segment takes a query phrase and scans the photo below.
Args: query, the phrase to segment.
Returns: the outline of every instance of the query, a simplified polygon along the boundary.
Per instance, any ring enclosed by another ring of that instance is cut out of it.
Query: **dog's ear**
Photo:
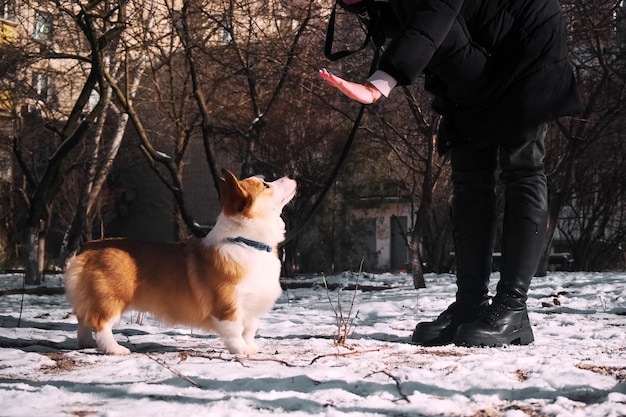
[[[221,198],[222,210],[227,213],[232,214],[237,213],[241,213],[248,204],[249,198],[249,193],[241,187],[237,178],[232,172],[226,169],[222,168],[222,177],[220,181]]]

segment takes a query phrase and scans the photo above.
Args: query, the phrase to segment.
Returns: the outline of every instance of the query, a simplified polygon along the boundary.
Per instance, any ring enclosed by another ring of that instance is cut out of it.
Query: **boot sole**
[[[430,347],[443,346],[448,345],[453,343],[453,338],[438,336],[433,338],[425,340],[420,339],[412,338],[411,342],[416,345],[426,347]]]
[[[423,328],[426,326],[420,326],[419,323],[412,335],[411,340],[412,343],[417,345],[426,347],[443,346],[451,344],[454,342],[454,336],[456,332],[456,327],[453,329],[446,327],[442,329],[433,329]]]
[[[420,332],[415,331],[411,338],[411,342],[414,344],[427,347],[448,345],[453,343],[453,336],[447,336],[442,335],[442,332],[431,332],[424,334],[425,332],[418,333]]]
[[[470,334],[465,335],[457,333],[457,334],[454,340],[455,345],[467,347],[497,347],[507,345],[528,345],[535,341],[531,326],[527,327],[523,327],[514,331],[509,334],[501,336],[477,336]]]

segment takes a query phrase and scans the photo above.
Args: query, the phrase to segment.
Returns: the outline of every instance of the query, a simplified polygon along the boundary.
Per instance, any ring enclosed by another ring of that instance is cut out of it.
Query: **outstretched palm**
[[[371,85],[365,85],[348,81],[341,78],[331,73],[324,68],[319,71],[320,75],[329,85],[338,89],[348,97],[363,104],[371,104],[377,101],[382,96],[381,92]]]

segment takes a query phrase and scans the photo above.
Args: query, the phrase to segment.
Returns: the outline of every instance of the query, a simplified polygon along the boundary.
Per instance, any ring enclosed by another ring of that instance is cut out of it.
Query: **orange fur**
[[[89,325],[97,332],[102,330],[102,325],[129,309],[141,311],[149,311],[168,322],[186,324],[194,327],[207,328],[207,319],[212,316],[225,320],[234,320],[234,289],[243,273],[243,268],[210,247],[204,247],[200,240],[195,239],[179,244],[159,244],[120,239],[107,239],[87,243],[71,268],[69,273],[80,275],[81,285],[77,290],[68,290],[80,300],[75,300],[75,310],[79,321]]]

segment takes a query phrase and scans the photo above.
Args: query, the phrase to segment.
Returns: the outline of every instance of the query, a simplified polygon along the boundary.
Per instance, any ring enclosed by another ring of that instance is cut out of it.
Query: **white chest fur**
[[[227,250],[228,254],[237,262],[245,266],[246,272],[237,287],[239,308],[248,313],[248,314],[257,315],[263,314],[271,308],[276,300],[281,294],[280,277],[281,263],[274,253],[265,251],[239,244],[229,244]]]

